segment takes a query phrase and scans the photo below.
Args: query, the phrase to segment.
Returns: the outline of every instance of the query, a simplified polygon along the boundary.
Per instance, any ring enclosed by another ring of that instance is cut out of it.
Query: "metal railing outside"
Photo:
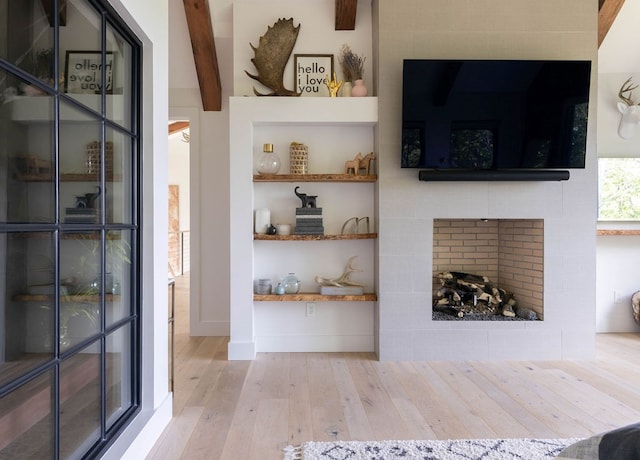
[[[178,232],[169,232],[168,242],[169,248],[169,265],[173,275],[182,275],[185,273],[190,271],[190,231],[182,231]]]

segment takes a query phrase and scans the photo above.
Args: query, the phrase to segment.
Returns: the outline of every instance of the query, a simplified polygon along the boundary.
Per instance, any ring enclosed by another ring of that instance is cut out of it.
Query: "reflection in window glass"
[[[122,413],[132,405],[132,385],[131,362],[131,326],[128,324],[114,332],[107,337],[106,348],[106,392],[107,428],[115,422]]]
[[[21,93],[28,84],[25,80],[11,77],[10,73],[0,71],[0,133],[6,133],[0,137],[2,141],[2,163],[5,173],[0,181],[0,209],[7,209],[0,216],[0,221],[12,223],[54,222],[54,189],[53,166],[54,138],[54,98],[44,93],[27,97]],[[3,88],[2,83],[13,86]]]
[[[98,416],[100,409],[100,353],[95,345],[84,349],[62,363],[60,371],[60,458],[81,458],[87,447],[91,445],[100,438],[100,421]]]
[[[51,7],[52,2],[37,0],[23,0],[8,2],[0,2],[0,22],[3,31],[4,43],[0,48],[0,57],[21,68],[46,84],[53,85],[54,56],[53,45],[53,30],[51,23],[44,10]],[[22,94],[23,88],[18,88]]]
[[[64,92],[74,99],[98,112],[101,108],[100,92],[96,92],[95,84],[101,84],[101,74],[95,66],[101,64],[101,18],[98,12],[91,8],[87,8],[87,2],[83,0],[67,0],[66,4],[67,10],[67,17],[73,18],[72,26],[59,28],[61,47],[61,59],[64,59]]]
[[[0,459],[46,459],[53,458],[54,446],[54,429],[53,404],[53,370],[39,376],[0,399],[0,420],[9,420],[11,425],[11,437],[0,436]]]
[[[71,232],[64,232],[60,247],[61,273],[60,282],[68,294],[60,303],[60,350],[64,351],[97,333],[100,329],[100,319],[101,265],[100,234],[96,232]]]
[[[108,119],[117,123],[131,130],[131,101],[133,96],[132,73],[132,66],[133,50],[131,45],[125,41],[119,33],[113,28],[109,26],[107,28],[107,52],[112,54],[113,62],[113,73],[112,90],[108,93],[114,96],[106,99],[106,112]]]
[[[107,327],[116,322],[131,315],[132,311],[131,297],[126,294],[131,291],[131,263],[132,259],[131,246],[131,237],[129,231],[110,230],[107,236],[106,247],[106,290],[107,294],[106,317]]]
[[[132,172],[133,158],[132,145],[132,138],[112,129],[107,129],[107,138],[112,147],[111,158],[112,169],[111,175],[107,177],[107,180],[112,180],[111,185],[106,191],[107,213],[106,219],[108,223],[132,223],[133,221],[131,202],[129,199],[133,191]]]
[[[633,220],[640,219],[640,158],[600,158],[598,163],[599,169],[599,219],[606,220]]]
[[[0,334],[4,366],[26,372],[51,359],[54,349],[54,302],[55,295],[53,257],[53,233],[34,232],[32,233],[0,233],[0,267],[7,268],[5,281],[2,314]],[[2,372],[2,364],[0,364],[0,386],[20,376],[20,372]]]

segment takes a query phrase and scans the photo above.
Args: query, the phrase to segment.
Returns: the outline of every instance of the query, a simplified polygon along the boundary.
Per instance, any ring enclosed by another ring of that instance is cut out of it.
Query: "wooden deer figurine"
[[[361,161],[363,157],[361,153],[359,152],[353,160],[349,160],[345,162],[345,174],[351,174],[357,175],[359,171],[360,167],[360,161]]]
[[[371,173],[370,168],[371,170],[371,161],[375,159],[376,157],[374,153],[370,152],[362,158],[359,162],[358,171],[356,174],[359,174],[361,169],[362,170],[364,171],[365,175],[370,175]]]

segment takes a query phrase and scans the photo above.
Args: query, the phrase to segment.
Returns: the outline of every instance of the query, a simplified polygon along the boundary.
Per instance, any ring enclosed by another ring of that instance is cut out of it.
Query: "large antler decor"
[[[617,108],[622,114],[619,125],[618,132],[619,136],[625,139],[631,139],[635,134],[636,128],[640,121],[640,111],[639,104],[634,103],[632,96],[632,92],[639,86],[632,83],[632,77],[629,77],[622,85],[619,91],[618,96],[620,100],[617,104]]]
[[[253,75],[245,70],[245,73],[251,78],[257,81],[272,90],[272,93],[266,94],[261,94],[254,88],[254,93],[258,96],[300,96],[300,93],[286,89],[283,81],[284,71],[296,41],[300,28],[300,24],[294,28],[292,18],[285,20],[284,18],[278,20],[273,26],[268,27],[267,32],[260,38],[258,48],[249,43],[254,52],[254,56],[251,60],[259,74]]]

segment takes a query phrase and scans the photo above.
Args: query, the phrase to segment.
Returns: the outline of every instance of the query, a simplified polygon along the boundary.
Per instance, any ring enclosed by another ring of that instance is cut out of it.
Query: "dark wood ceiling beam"
[[[172,134],[186,129],[189,128],[190,124],[188,121],[180,121],[176,122],[173,122],[168,125],[168,134],[170,135]]]
[[[623,4],[624,4],[624,0],[599,0],[598,36],[598,46],[601,45],[615,19]]]
[[[357,0],[335,0],[335,30],[355,30],[355,25],[357,9]]]
[[[208,0],[183,0],[187,23],[189,31],[203,106],[203,111],[221,111],[222,100],[220,75],[217,58]]]

